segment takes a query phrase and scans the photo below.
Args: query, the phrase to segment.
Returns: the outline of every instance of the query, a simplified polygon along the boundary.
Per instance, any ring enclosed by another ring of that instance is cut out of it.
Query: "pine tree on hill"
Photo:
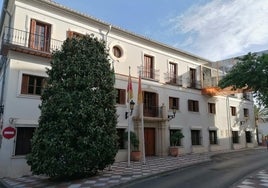
[[[64,43],[61,50],[54,52],[52,56],[51,69],[46,70],[48,75],[46,86],[41,97],[42,102],[40,106],[41,114],[39,121],[39,126],[35,132],[32,141],[32,151],[27,157],[27,162],[31,167],[33,174],[44,174],[56,178],[82,177],[95,174],[114,162],[114,159],[117,152],[117,141],[116,126],[117,120],[115,102],[114,73],[110,66],[108,58],[108,54],[105,47],[105,42],[99,40],[93,36],[88,35],[81,38],[77,38],[67,39]]]

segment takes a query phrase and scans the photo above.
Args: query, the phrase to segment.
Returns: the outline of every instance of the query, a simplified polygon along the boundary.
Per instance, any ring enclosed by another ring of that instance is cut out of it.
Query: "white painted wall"
[[[131,71],[134,94],[134,100],[137,101],[138,83],[138,71],[137,67],[143,64],[143,58],[144,54],[151,55],[155,57],[155,68],[160,70],[160,78],[159,82],[142,80],[142,89],[145,91],[153,91],[159,94],[159,107],[163,104],[168,107],[169,101],[169,97],[178,97],[180,100],[180,110],[176,113],[176,117],[170,121],[165,123],[168,128],[181,129],[185,137],[182,141],[182,145],[180,149],[181,153],[201,152],[230,149],[230,140],[229,138],[231,130],[240,130],[241,138],[244,138],[244,130],[250,130],[254,131],[253,112],[253,101],[240,100],[241,96],[237,95],[237,98],[229,97],[210,97],[202,95],[200,90],[186,88],[177,86],[173,86],[165,84],[164,75],[168,70],[168,61],[178,63],[178,74],[183,76],[184,87],[187,81],[189,68],[197,68],[197,80],[200,80],[200,65],[207,61],[183,53],[148,40],[143,39],[134,35],[112,27],[107,39],[108,45],[111,49],[114,44],[118,45],[123,49],[124,55],[121,59],[114,59],[114,64],[116,75],[116,79],[115,88],[126,89],[129,66],[131,66]],[[11,118],[15,119],[14,126],[37,126],[40,113],[38,106],[41,102],[39,97],[32,97],[20,95],[21,73],[31,73],[42,76],[46,76],[45,68],[50,66],[48,59],[15,52],[10,52],[8,56],[9,60],[6,77],[5,98],[5,110],[3,120],[3,127],[10,125],[9,120]],[[93,33],[100,38],[104,38],[108,29],[108,25],[60,8],[51,6],[50,8],[41,2],[25,1],[15,1],[14,28],[29,31],[31,18],[46,22],[52,24],[52,38],[62,41],[66,39],[66,32],[70,30],[85,34]],[[0,176],[9,176],[14,177],[29,174],[29,169],[24,156],[14,156],[14,138],[9,140],[3,139],[0,151]],[[127,109],[127,105],[117,105],[118,123],[118,128],[127,128],[128,123],[124,116]],[[191,129],[200,129],[202,134],[202,146],[191,146]],[[199,112],[189,112],[187,102],[189,99],[199,101]],[[213,145],[209,144],[209,130],[217,130],[219,145]],[[231,106],[235,106],[239,109],[237,117],[230,117],[228,125],[227,110]],[[243,108],[250,108],[250,117],[244,125],[240,126],[239,122],[243,120]],[[216,115],[208,114],[208,102],[216,102]],[[120,150],[116,157],[117,162],[126,159],[127,154],[126,150]],[[165,131],[165,142],[166,151],[168,151],[169,141],[169,131]],[[245,143],[245,139],[241,139],[241,143],[234,145],[235,148],[248,147]],[[137,115],[137,107],[136,105],[133,116]],[[168,115],[173,112],[167,110]],[[133,128],[133,121],[131,125]]]

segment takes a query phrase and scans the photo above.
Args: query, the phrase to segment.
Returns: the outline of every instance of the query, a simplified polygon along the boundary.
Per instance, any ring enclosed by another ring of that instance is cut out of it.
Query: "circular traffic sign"
[[[4,138],[9,139],[13,138],[16,134],[16,129],[13,127],[9,126],[9,127],[4,128],[2,132],[2,134]]]

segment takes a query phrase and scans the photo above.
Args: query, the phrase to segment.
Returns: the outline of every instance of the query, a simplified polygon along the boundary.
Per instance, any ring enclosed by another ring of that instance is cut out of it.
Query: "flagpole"
[[[130,167],[130,103],[128,103],[128,165],[126,166]]]
[[[130,167],[130,90],[129,92],[130,86],[130,79],[129,81],[130,77],[130,65],[129,67],[129,71],[128,86],[128,102],[127,100],[128,104],[127,106],[128,108],[128,118],[127,116],[128,120],[128,165],[126,166]]]
[[[146,164],[145,152],[145,148],[144,133],[144,119],[143,115],[144,117],[143,112],[143,101],[141,104],[141,120],[142,134],[142,146],[143,152],[142,150],[143,156],[143,164]]]
[[[141,123],[142,144],[142,158],[143,164],[146,164],[145,151],[145,146],[144,131],[144,122],[143,107],[143,98],[142,94],[141,81],[141,71],[139,71],[139,76],[138,91],[138,101],[140,113]]]

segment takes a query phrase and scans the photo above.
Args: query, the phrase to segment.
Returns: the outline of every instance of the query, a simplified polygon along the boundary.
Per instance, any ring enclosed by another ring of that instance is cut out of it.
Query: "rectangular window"
[[[29,153],[30,153],[31,149],[31,139],[32,139],[35,128],[36,127],[17,127],[17,133],[16,142],[15,155],[25,155]]]
[[[154,79],[154,57],[148,55],[144,55],[144,65],[143,74],[144,78],[147,78]]]
[[[232,139],[233,143],[239,143],[239,136],[238,131],[232,131]]]
[[[23,74],[22,77],[21,90],[21,94],[39,95],[41,95],[42,89],[44,88],[45,82],[45,78],[43,77],[31,75]]]
[[[217,140],[217,131],[213,130],[210,130],[209,132],[209,136],[210,144],[217,144],[218,143]]]
[[[245,108],[243,109],[244,115],[244,117],[249,117],[249,109]]]
[[[199,112],[199,102],[194,100],[188,100],[188,111],[197,112]]]
[[[179,110],[179,98],[171,97],[169,97],[169,109],[171,109],[176,108],[174,109]]]
[[[124,139],[125,129],[121,128],[117,128],[118,143],[118,148],[121,149],[125,149],[125,143]]]
[[[125,104],[126,102],[126,90],[124,89],[116,89],[116,104]]]
[[[177,130],[173,129],[174,130],[170,130],[170,138],[171,136],[171,135],[177,132],[177,131],[181,132],[181,130]],[[182,144],[181,145],[181,140],[179,140],[176,144],[175,146],[181,146]],[[172,146],[171,140],[170,142],[170,146]]]
[[[46,23],[45,23],[32,19],[31,21],[30,32],[29,43],[29,47],[37,50],[44,51],[48,52],[50,49],[51,31],[51,25]]]
[[[169,65],[170,70],[169,71],[170,81],[168,82],[176,84],[177,82],[177,64],[176,63],[170,62]]]
[[[201,145],[201,137],[200,132],[202,131],[198,130],[191,130],[191,137],[192,145]]]
[[[252,136],[250,131],[245,131],[246,141],[246,143],[252,143]]]
[[[216,110],[215,103],[208,103],[208,112],[214,114],[216,114]]]
[[[231,106],[230,109],[231,107],[231,114],[232,116],[236,116],[236,107]]]

